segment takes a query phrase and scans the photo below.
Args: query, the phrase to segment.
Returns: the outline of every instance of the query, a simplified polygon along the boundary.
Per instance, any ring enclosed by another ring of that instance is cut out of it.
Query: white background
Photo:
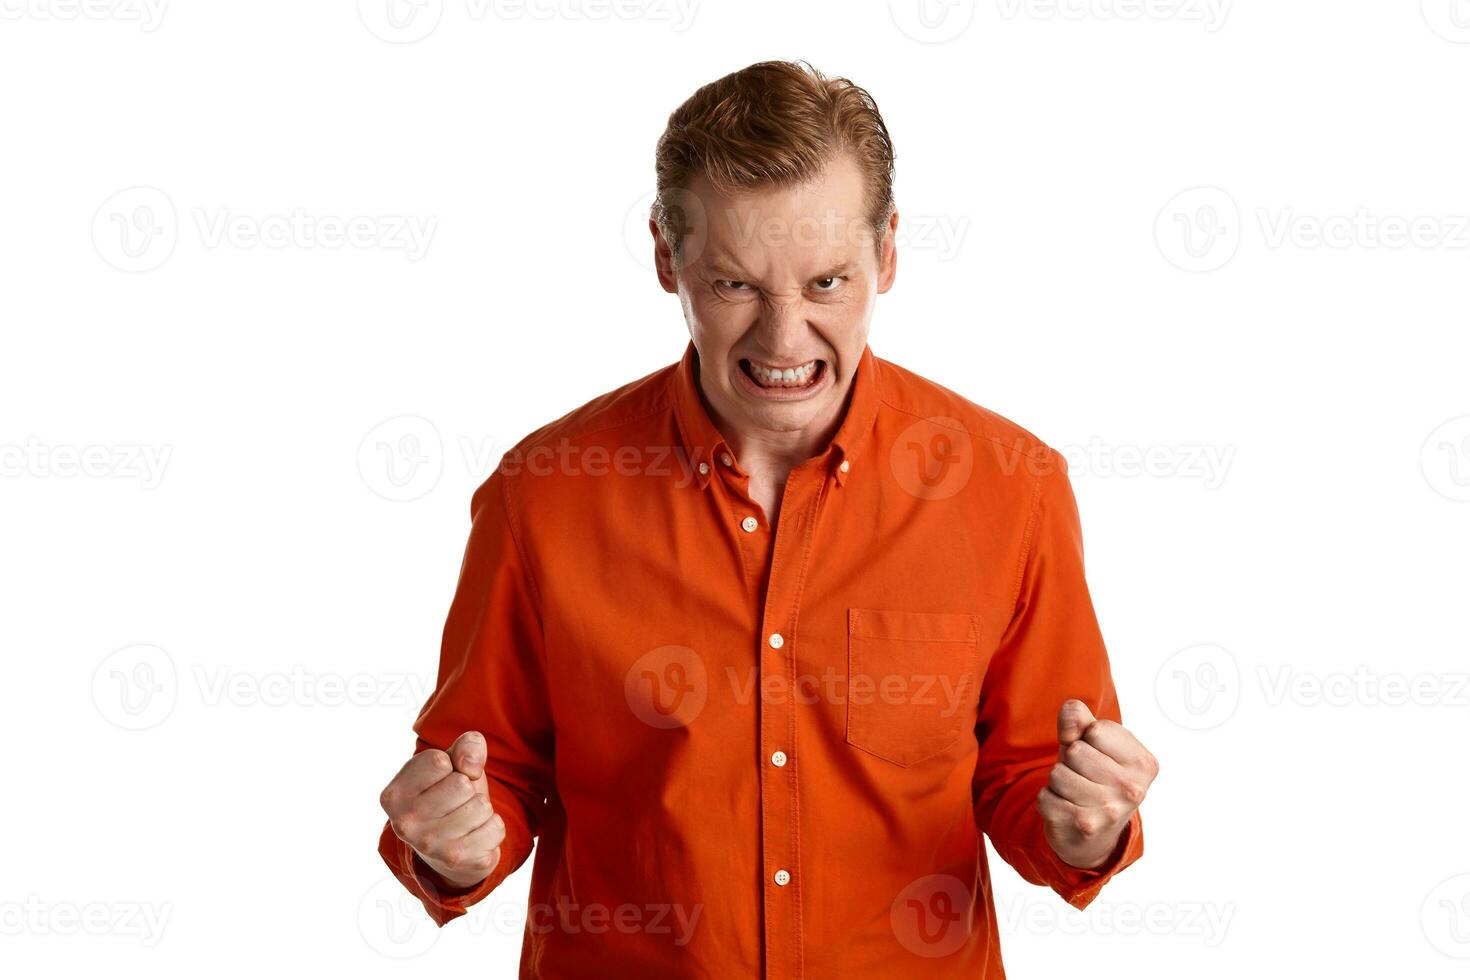
[[[375,852],[379,789],[408,755],[468,528],[468,496],[509,445],[549,418],[678,358],[687,337],[676,299],[660,291],[644,257],[654,144],[670,111],[700,84],[759,59],[804,58],[873,92],[898,145],[899,277],[874,316],[873,349],[1017,421],[1071,455],[1096,599],[1126,720],[1163,763],[1145,810],[1147,853],[1082,914],[996,865],[1005,959],[1013,977],[1463,976],[1470,956],[1470,839],[1464,834],[1470,452],[1467,319],[1470,2],[1426,1],[942,0],[853,3],[531,0],[529,8],[431,0],[394,28],[383,3],[0,0],[0,325],[0,579],[5,677],[0,692],[6,771],[0,946],[7,975],[246,976],[320,969],[357,977],[515,973],[529,864],[488,901],[440,932],[391,880]],[[351,221],[362,238],[336,245],[331,226]]]

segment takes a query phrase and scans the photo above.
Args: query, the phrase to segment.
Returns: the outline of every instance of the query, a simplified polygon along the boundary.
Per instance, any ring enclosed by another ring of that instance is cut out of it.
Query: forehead
[[[790,268],[805,271],[861,261],[861,255],[872,250],[871,230],[867,221],[865,185],[860,170],[850,157],[840,154],[814,181],[788,186],[769,186],[734,192],[718,192],[701,175],[688,189],[697,203],[688,213],[686,242],[696,248],[697,264],[734,272]]]

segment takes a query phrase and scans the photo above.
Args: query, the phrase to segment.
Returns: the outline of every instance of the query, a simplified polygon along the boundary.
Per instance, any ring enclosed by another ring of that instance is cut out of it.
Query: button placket
[[[770,764],[760,766],[762,859],[769,886],[764,893],[765,976],[801,976],[803,953],[801,942],[800,828],[797,818],[799,767],[792,764],[796,750],[797,713],[803,709],[799,697],[759,698],[761,752]],[[760,619],[759,654],[761,678],[781,681],[772,690],[795,691],[797,682],[798,622],[802,586],[807,574],[803,564],[812,553],[811,540],[817,526],[817,512],[826,494],[826,474],[819,466],[793,470],[782,493],[781,516],[769,554],[769,579]]]

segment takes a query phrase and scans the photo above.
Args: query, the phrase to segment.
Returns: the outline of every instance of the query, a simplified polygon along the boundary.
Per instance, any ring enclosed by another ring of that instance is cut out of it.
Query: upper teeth
[[[817,360],[812,360],[798,366],[790,368],[773,368],[762,365],[754,361],[749,362],[752,374],[760,381],[765,384],[793,383],[804,382],[810,379],[817,366]]]

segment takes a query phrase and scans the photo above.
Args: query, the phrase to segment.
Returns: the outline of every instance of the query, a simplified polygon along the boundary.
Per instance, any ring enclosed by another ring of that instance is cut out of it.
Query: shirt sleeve
[[[470,889],[450,889],[385,822],[378,851],[395,876],[416,897],[439,927],[465,913],[466,908],[484,897],[527,860],[545,819],[548,799],[553,793],[552,728],[545,676],[544,641],[535,588],[521,546],[509,483],[499,468],[471,499],[472,525],[456,589],[444,629],[436,686],[414,723],[418,752],[431,747],[446,751],[464,731],[481,731],[488,745],[486,771],[490,801],[506,825],[498,866],[484,881]]]
[[[1138,859],[1143,851],[1141,816],[1135,811],[1109,860],[1096,869],[1079,869],[1062,862],[1046,840],[1035,801],[1059,755],[1055,719],[1066,698],[1082,699],[1097,718],[1122,722],[1104,645],[1084,576],[1080,521],[1064,458],[1049,448],[1035,460],[1037,476],[1023,545],[1013,615],[994,652],[983,683],[976,732],[980,747],[972,785],[977,826],[989,836],[998,854],[1028,882],[1052,887],[1068,904],[1084,909],[1112,876]]]

